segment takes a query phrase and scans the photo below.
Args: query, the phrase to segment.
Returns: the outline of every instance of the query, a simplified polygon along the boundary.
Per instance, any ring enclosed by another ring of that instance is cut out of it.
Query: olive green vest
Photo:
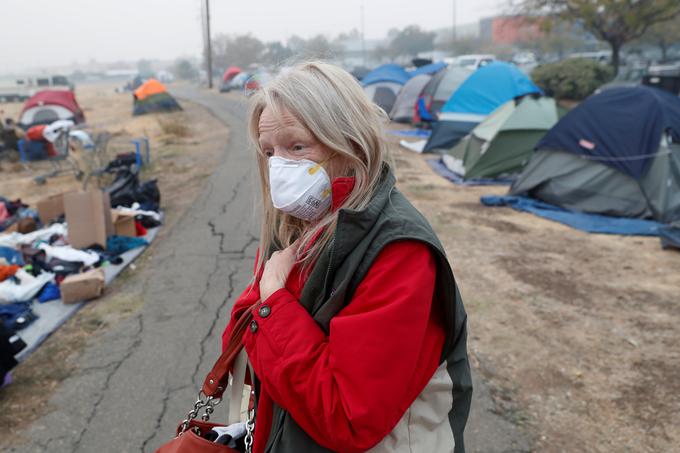
[[[382,249],[391,242],[408,239],[421,241],[429,245],[437,261],[437,273],[435,289],[435,300],[442,301],[446,318],[447,333],[441,360],[448,360],[447,369],[453,383],[453,404],[449,414],[449,419],[455,439],[455,453],[464,453],[463,433],[469,412],[472,392],[472,385],[466,345],[466,314],[450,267],[441,244],[427,221],[395,187],[395,179],[390,169],[385,166],[380,183],[369,206],[363,211],[340,210],[334,238],[315,264],[303,289],[300,302],[328,335],[331,319],[351,301],[354,292]],[[330,451],[319,445],[300,428],[289,413],[275,404],[272,427],[265,451],[273,453],[326,453]]]

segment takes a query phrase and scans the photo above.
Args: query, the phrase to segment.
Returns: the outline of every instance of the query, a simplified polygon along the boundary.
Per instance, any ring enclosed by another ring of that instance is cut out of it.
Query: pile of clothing
[[[36,320],[37,316],[32,308],[37,304],[43,304],[62,299],[60,288],[66,278],[99,269],[103,269],[110,264],[121,264],[123,260],[120,255],[134,248],[149,245],[146,239],[147,229],[160,226],[161,216],[158,212],[141,210],[138,204],[132,203],[131,207],[119,208],[121,212],[134,217],[137,237],[129,236],[109,236],[105,248],[98,245],[77,249],[69,245],[67,227],[62,217],[45,226],[41,225],[38,219],[28,207],[19,201],[10,202],[0,196],[0,212],[5,218],[32,219],[34,228],[21,231],[15,228],[7,229],[0,234],[0,387],[4,382],[9,371],[16,363],[14,356],[26,346],[16,334]]]

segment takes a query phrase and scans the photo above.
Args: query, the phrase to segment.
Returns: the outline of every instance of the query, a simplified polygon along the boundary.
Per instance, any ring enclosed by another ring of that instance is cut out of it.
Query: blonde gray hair
[[[314,263],[322,251],[330,242],[337,223],[337,212],[330,211],[313,225],[275,209],[272,204],[269,189],[267,157],[259,146],[259,119],[265,108],[271,109],[278,118],[284,110],[294,116],[318,141],[340,157],[345,164],[343,176],[353,176],[355,180],[354,188],[341,207],[353,210],[362,210],[368,205],[381,176],[383,165],[388,159],[388,146],[384,136],[385,112],[368,99],[359,83],[346,71],[331,64],[316,61],[301,63],[283,72],[252,95],[249,119],[249,135],[257,151],[257,160],[261,182],[263,209],[257,275],[269,257],[273,245],[284,249],[299,239],[298,260],[307,268]]]

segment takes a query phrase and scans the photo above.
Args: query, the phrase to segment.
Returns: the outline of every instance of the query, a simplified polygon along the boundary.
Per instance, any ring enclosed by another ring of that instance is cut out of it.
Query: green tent
[[[527,96],[517,100],[512,100],[499,107],[453,148],[445,152],[442,160],[449,170],[461,175],[464,179],[487,178],[495,178],[511,175],[520,172],[533,153],[533,149],[541,138],[559,119],[558,109],[553,99],[544,97],[538,98]]]

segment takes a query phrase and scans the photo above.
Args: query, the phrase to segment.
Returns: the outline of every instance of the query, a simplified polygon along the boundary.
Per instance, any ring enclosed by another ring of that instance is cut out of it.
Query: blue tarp
[[[442,107],[441,113],[467,113],[487,115],[504,103],[514,98],[532,93],[541,94],[541,90],[523,73],[513,64],[497,61],[484,66],[473,73],[463,82]]]
[[[465,180],[461,175],[452,171],[443,163],[441,159],[430,159],[426,161],[434,171],[446,179],[458,185],[470,186],[473,185],[510,185],[513,181],[509,179],[499,179],[481,178]]]
[[[572,110],[547,133],[538,144],[536,149],[562,150],[584,155],[608,165],[638,180],[642,177],[658,150],[663,131],[669,131],[676,142],[680,140],[680,99],[670,93],[656,88],[644,86],[612,88],[592,96]]]
[[[362,80],[362,85],[365,86],[380,82],[388,82],[397,83],[403,85],[409,80],[410,76],[404,68],[396,64],[387,64],[380,66],[367,74]]]
[[[446,63],[440,62],[432,63],[418,68],[410,72],[409,75],[411,78],[422,74],[434,74],[447,67]]]
[[[664,224],[648,220],[608,216],[572,211],[531,198],[518,196],[483,196],[480,200],[485,206],[509,206],[517,210],[532,213],[541,217],[561,223],[585,232],[593,233],[627,235],[652,236],[658,236]]]
[[[408,129],[406,130],[392,130],[388,131],[390,134],[398,136],[408,137],[427,138],[430,136],[431,132],[430,130],[422,129]]]
[[[660,233],[661,244],[663,249],[670,248],[680,249],[680,224],[676,226],[671,225],[661,228]]]

